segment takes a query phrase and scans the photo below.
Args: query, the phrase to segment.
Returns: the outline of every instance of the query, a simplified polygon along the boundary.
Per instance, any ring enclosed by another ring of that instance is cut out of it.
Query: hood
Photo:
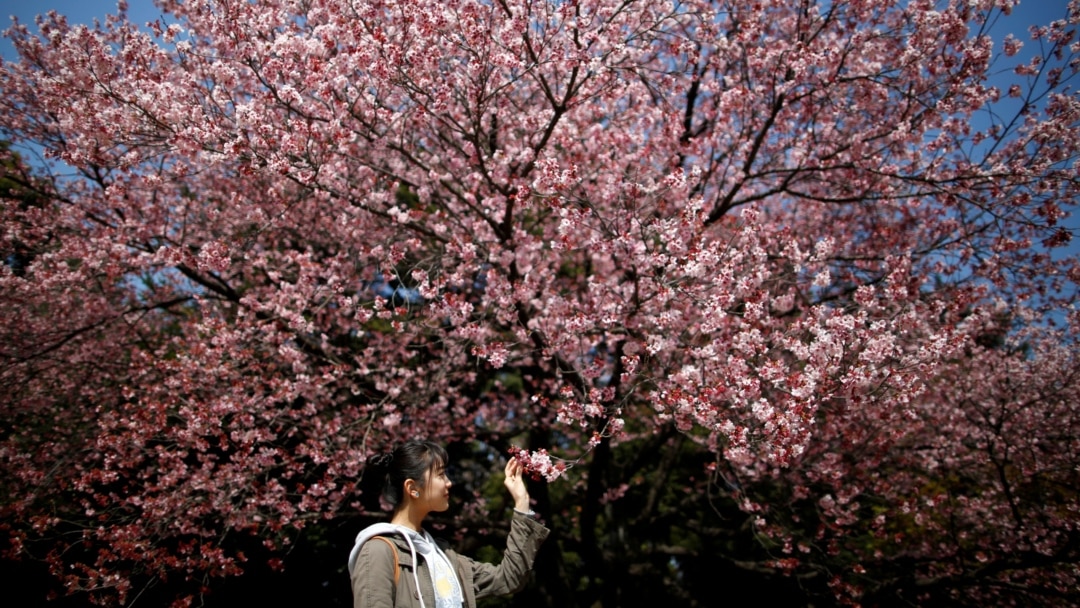
[[[408,542],[408,535],[405,528],[388,523],[377,523],[363,529],[356,537],[353,548],[351,549],[348,561],[349,572],[351,573],[355,565],[356,560],[363,545],[372,538],[376,536],[384,536],[395,535],[404,536]]]

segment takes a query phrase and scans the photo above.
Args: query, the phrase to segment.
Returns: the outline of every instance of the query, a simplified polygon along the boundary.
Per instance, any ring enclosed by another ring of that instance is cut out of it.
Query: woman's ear
[[[417,498],[419,495],[418,485],[416,483],[413,479],[408,479],[403,483],[404,491],[406,496],[413,498]]]

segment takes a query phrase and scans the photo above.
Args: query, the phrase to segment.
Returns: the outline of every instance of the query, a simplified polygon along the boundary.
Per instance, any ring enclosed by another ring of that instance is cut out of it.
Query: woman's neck
[[[420,514],[413,509],[403,508],[394,513],[390,523],[405,527],[419,533],[422,528],[422,522],[426,514]]]

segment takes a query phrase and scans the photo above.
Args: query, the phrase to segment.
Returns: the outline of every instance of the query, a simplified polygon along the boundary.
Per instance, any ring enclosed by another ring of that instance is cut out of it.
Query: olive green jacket
[[[416,565],[408,542],[399,534],[385,534],[380,536],[391,541],[397,549],[398,572],[395,583],[394,561],[395,557],[389,544],[378,540],[363,542],[350,572],[354,608],[421,608],[421,595],[425,608],[435,608],[434,592],[428,565],[420,555],[416,554]],[[445,547],[441,547],[455,568],[463,592],[465,608],[475,608],[477,598],[515,593],[526,584],[537,551],[550,532],[547,528],[525,515],[514,511],[506,548],[501,562],[497,565],[472,560]]]

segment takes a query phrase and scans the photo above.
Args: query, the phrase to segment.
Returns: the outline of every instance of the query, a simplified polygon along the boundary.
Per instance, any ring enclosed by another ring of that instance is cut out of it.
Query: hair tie
[[[378,466],[388,466],[393,459],[393,452],[388,452],[381,454],[377,455],[368,459],[369,463]]]

